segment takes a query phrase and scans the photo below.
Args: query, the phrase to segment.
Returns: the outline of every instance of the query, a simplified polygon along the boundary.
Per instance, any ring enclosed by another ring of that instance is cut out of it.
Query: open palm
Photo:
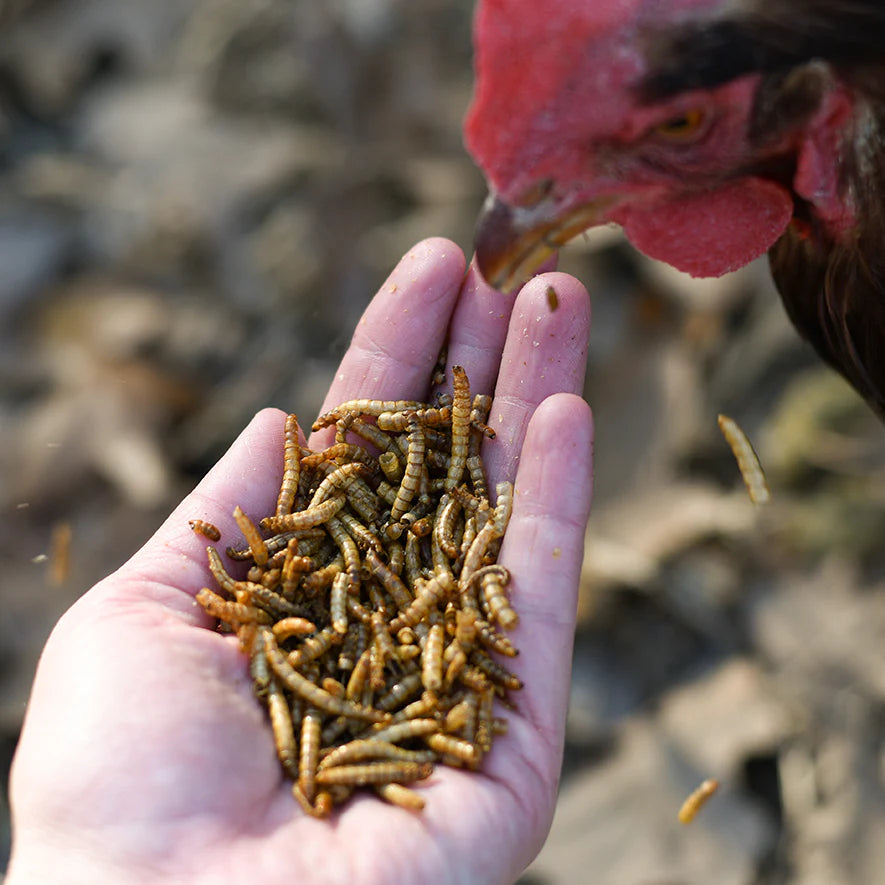
[[[523,653],[510,664],[526,685],[516,696],[520,710],[506,713],[510,727],[476,773],[439,766],[419,788],[427,803],[420,815],[389,805],[372,796],[357,797],[323,820],[308,818],[296,804],[277,760],[265,714],[254,698],[245,660],[234,639],[218,634],[193,598],[202,586],[212,586],[203,541],[188,529],[189,518],[211,519],[228,539],[239,537],[231,514],[236,503],[256,518],[273,511],[282,469],[284,413],[272,409],[259,413],[218,464],[132,560],[83,596],[54,629],[41,660],[11,780],[15,844],[8,882],[126,882],[397,883],[512,882],[537,852],[550,827],[560,766],[578,578],[591,491],[592,429],[589,410],[576,394],[582,387],[590,307],[581,284],[562,274],[545,274],[528,283],[514,303],[486,286],[451,242],[433,238],[407,253],[362,318],[326,400],[326,408],[353,397],[427,399],[433,363],[446,337],[450,363],[465,366],[475,392],[496,392],[490,423],[499,434],[483,451],[491,483],[516,477],[514,513],[499,560],[513,572],[511,595],[522,621],[511,636]],[[554,285],[559,306],[554,311],[547,291]]]

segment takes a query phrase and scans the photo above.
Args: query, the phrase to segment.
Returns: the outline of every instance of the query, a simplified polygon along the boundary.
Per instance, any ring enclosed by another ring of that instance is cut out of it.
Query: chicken
[[[885,2],[875,0],[480,0],[475,25],[477,85],[465,127],[466,145],[490,182],[490,196],[477,225],[476,252],[481,273],[497,288],[513,288],[559,246],[590,226],[616,221],[639,250],[695,276],[719,276],[768,252],[773,275],[791,320],[825,360],[842,373],[885,419]]]

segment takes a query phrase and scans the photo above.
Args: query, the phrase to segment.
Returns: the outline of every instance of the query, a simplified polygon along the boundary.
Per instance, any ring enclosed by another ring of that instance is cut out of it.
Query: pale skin
[[[83,596],[59,622],[48,641],[39,666],[10,782],[14,832],[8,883],[188,882],[275,883],[484,883],[513,883],[542,845],[551,824],[562,752],[578,582],[592,487],[592,418],[581,397],[589,327],[589,298],[580,283],[564,274],[546,273],[528,282],[515,301],[488,288],[449,240],[433,239],[420,243],[403,258],[367,309],[330,388],[324,409],[353,397],[425,399],[431,371],[448,330],[450,363],[465,366],[474,392],[496,392],[490,423],[499,434],[483,451],[491,482],[516,478],[515,507],[500,561],[513,572],[512,596],[521,624],[509,634],[522,653],[508,664],[524,681],[518,712],[500,711],[509,721],[509,734],[498,739],[478,774],[439,766],[419,789],[427,804],[420,814],[391,806],[372,796],[358,797],[323,821],[307,817],[296,804],[277,759],[265,714],[253,697],[244,658],[232,638],[221,636],[193,599],[202,586],[214,586],[206,564],[206,539],[189,530],[188,519],[207,518],[222,531],[222,545],[239,538],[232,512],[237,504],[256,519],[273,512],[282,474],[284,414],[272,408],[259,413],[214,468],[133,558]],[[553,284],[560,306],[552,312],[545,292]]]

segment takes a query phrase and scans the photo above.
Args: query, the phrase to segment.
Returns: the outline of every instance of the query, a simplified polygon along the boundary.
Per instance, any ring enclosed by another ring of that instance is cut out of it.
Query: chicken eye
[[[706,116],[702,110],[696,109],[691,109],[659,124],[652,129],[653,134],[671,141],[688,141],[696,137],[702,129]]]

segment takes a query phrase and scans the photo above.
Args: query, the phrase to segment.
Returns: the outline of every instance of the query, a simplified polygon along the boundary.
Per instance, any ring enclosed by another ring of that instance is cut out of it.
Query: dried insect
[[[422,409],[425,405],[418,401],[396,400],[398,401],[386,400],[357,399],[345,402],[335,409],[325,413],[317,418],[313,425],[312,429],[316,431],[335,423],[347,412],[354,412],[360,415],[367,415],[376,417],[384,412],[397,412]]]
[[[758,457],[746,435],[734,420],[721,413],[718,417],[719,427],[735,456],[740,471],[752,502],[756,505],[766,503],[770,500],[770,492],[764,472]]]
[[[202,535],[209,540],[216,542],[220,540],[221,534],[218,528],[210,522],[199,519],[193,519],[188,521],[190,528],[195,532]]]
[[[308,802],[313,801],[316,791],[316,777],[318,768],[322,725],[322,718],[318,710],[309,707],[304,715],[301,726],[300,750],[297,777],[298,785]]]
[[[248,623],[263,624],[269,624],[272,620],[270,615],[262,609],[253,606],[227,600],[207,588],[203,588],[196,595],[195,599],[206,611],[210,615],[229,625],[236,625]]]
[[[438,692],[442,687],[442,664],[444,629],[442,624],[437,624],[431,627],[425,643],[422,655],[422,678],[425,688],[429,691]]]
[[[234,511],[233,515],[246,541],[256,565],[264,567],[268,558],[268,551],[265,540],[252,521],[238,505]]]
[[[332,590],[330,598],[330,615],[333,630],[340,634],[346,634],[348,625],[347,612],[347,596],[349,584],[349,579],[347,573],[341,572],[335,576],[332,585]]]
[[[383,799],[394,805],[413,811],[421,811],[425,806],[425,800],[417,793],[413,790],[400,784],[391,782],[391,783],[374,786],[376,791]]]
[[[450,407],[435,408],[429,407],[415,410],[396,412],[385,412],[378,415],[377,426],[380,430],[387,432],[403,432],[409,425],[410,415],[414,415],[423,427],[437,426],[448,423],[452,416]]]
[[[446,476],[445,488],[449,491],[459,485],[463,476],[467,460],[470,431],[470,418],[471,404],[470,387],[466,372],[461,366],[452,366],[454,399],[451,411],[452,415],[451,428],[452,439],[450,464]]]
[[[402,610],[396,618],[389,625],[390,630],[395,633],[403,627],[414,627],[454,586],[454,579],[450,574],[446,573],[436,576],[417,589],[416,597],[406,609]]]
[[[265,518],[261,523],[262,529],[272,532],[282,532],[307,529],[324,524],[344,506],[346,496],[342,494],[323,500],[318,504],[302,511],[279,516]]]
[[[478,763],[480,758],[480,752],[477,746],[467,741],[448,735],[438,733],[426,736],[425,741],[430,748],[439,753],[451,756],[469,765],[474,765]]]
[[[302,636],[317,632],[317,626],[312,622],[302,617],[291,616],[282,619],[273,624],[272,630],[278,642],[281,642],[294,636]]]
[[[719,787],[719,782],[714,779],[707,779],[702,782],[685,800],[679,810],[678,815],[678,819],[680,823],[687,824],[694,820],[696,816],[705,803],[712,797]]]
[[[559,300],[558,295],[553,286],[548,286],[546,290],[546,295],[548,306],[551,312],[553,312],[559,308]]]
[[[316,781],[320,786],[340,784],[352,786],[361,786],[375,784],[406,783],[427,778],[433,771],[433,763],[401,762],[381,762],[377,763],[350,765],[343,765],[326,768],[317,772]]]
[[[513,629],[518,625],[519,619],[515,611],[511,608],[506,589],[506,584],[509,580],[510,575],[507,569],[499,565],[490,565],[480,569],[475,573],[474,578],[479,580],[481,601],[490,621],[499,623],[501,627],[507,630]]]
[[[275,678],[270,678],[268,683],[267,702],[271,725],[278,756],[284,768],[291,777],[297,778],[299,773],[298,751],[290,708],[280,685]]]
[[[425,449],[424,433],[422,427],[414,413],[410,413],[408,424],[409,431],[408,438],[408,453],[403,477],[391,510],[390,523],[397,523],[406,512],[412,499],[418,491],[424,459]]]
[[[368,760],[389,760],[407,762],[433,762],[433,754],[423,751],[405,749],[391,742],[379,740],[375,738],[364,738],[355,740],[338,746],[330,751],[320,762],[319,769],[322,770],[339,765]]]
[[[299,442],[299,429],[296,414],[288,414],[286,421],[284,435],[284,472],[275,512],[276,516],[284,516],[292,511],[300,477],[300,468],[301,448]]]

